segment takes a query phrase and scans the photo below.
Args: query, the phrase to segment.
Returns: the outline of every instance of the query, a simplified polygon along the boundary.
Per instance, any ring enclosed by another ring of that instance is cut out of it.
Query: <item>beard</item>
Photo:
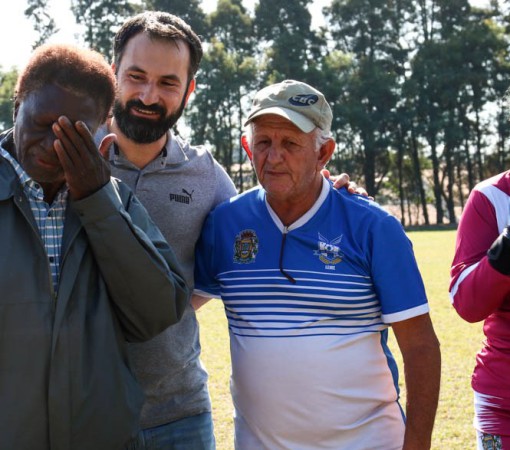
[[[176,123],[181,116],[185,106],[185,96],[178,109],[171,114],[167,114],[167,109],[162,106],[155,104],[146,106],[140,100],[130,100],[123,106],[118,98],[115,99],[113,110],[113,115],[119,128],[126,137],[135,142],[141,144],[146,144],[154,142],[158,140],[168,132]],[[159,120],[154,120],[136,116],[130,113],[131,108],[137,108],[159,114]]]

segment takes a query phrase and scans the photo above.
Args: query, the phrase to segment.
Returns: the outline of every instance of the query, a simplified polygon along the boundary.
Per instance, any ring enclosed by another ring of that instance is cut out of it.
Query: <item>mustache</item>
[[[134,99],[126,102],[126,109],[135,108],[148,111],[157,113],[164,117],[166,116],[167,112],[166,108],[158,104],[146,105],[142,102],[139,100],[134,100]]]

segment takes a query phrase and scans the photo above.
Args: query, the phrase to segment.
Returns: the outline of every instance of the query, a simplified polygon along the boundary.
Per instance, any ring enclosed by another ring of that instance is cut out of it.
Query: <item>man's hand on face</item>
[[[53,131],[57,138],[54,143],[54,148],[64,171],[71,198],[75,200],[82,199],[92,194],[109,182],[110,178],[110,166],[103,156],[115,139],[115,135],[111,134],[105,137],[101,143],[99,150],[96,146],[91,133],[83,121],[77,121],[74,125],[66,116],[61,116],[53,126]]]
[[[375,199],[373,197],[368,195],[367,191],[362,187],[358,186],[355,182],[350,181],[350,177],[347,173],[342,173],[336,176],[332,176],[328,169],[324,169],[320,172],[325,178],[331,180],[335,189],[340,189],[344,187],[352,194],[358,194],[371,199],[371,200]]]

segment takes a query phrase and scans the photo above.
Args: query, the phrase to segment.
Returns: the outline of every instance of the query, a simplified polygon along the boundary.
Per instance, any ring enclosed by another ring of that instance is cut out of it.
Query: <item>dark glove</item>
[[[496,270],[501,273],[505,275],[510,275],[510,227],[507,226],[503,231],[493,243],[487,253],[488,261],[491,266]]]

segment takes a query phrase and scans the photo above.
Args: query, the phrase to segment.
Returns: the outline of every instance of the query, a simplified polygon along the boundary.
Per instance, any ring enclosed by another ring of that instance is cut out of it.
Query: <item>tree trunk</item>
[[[469,143],[466,139],[464,146],[464,150],[466,161],[466,167],[468,174],[468,187],[470,192],[473,188],[475,183],[474,184],[474,179],[473,166],[470,153],[469,150]]]
[[[484,180],[484,171],[482,153],[482,144],[481,146],[482,138],[482,132],[480,124],[479,112],[480,111],[476,110],[475,118],[476,117],[475,123],[476,141],[476,157],[478,168],[478,172],[479,180]]]
[[[398,181],[399,199],[400,203],[401,219],[401,223],[404,228],[406,223],[405,218],[405,204],[403,184],[403,150],[402,146],[401,137],[399,137],[398,142],[397,165]]]
[[[459,200],[461,208],[462,211],[464,207],[463,182],[462,184],[462,169],[460,161],[460,158],[457,158],[457,162],[456,166],[457,172],[457,183],[459,194]]]
[[[424,223],[429,226],[430,223],[429,218],[425,191],[422,180],[421,163],[420,164],[418,143],[415,134],[414,125],[411,128],[411,144],[412,152],[413,169],[415,176],[419,191],[420,201],[423,213],[424,219]]]
[[[439,159],[437,155],[437,150],[436,137],[434,133],[430,138],[429,142],[431,149],[431,155],[433,170],[433,181],[434,185],[433,188],[435,200],[436,216],[437,214],[436,221],[437,224],[443,224],[444,220],[444,214],[442,206],[442,191],[439,176]]]
[[[239,191],[241,194],[244,190],[243,163],[245,158],[244,150],[241,144],[241,138],[240,135],[237,144],[239,151]],[[242,131],[243,127],[242,128],[243,120],[243,111],[241,103],[241,97],[240,86],[237,91],[237,98],[238,120],[238,125],[237,129]]]
[[[362,139],[364,147],[364,156],[365,156],[363,165],[366,189],[369,194],[375,197],[377,193],[375,183],[375,146],[373,141],[373,137],[369,133],[365,133],[362,135]]]

